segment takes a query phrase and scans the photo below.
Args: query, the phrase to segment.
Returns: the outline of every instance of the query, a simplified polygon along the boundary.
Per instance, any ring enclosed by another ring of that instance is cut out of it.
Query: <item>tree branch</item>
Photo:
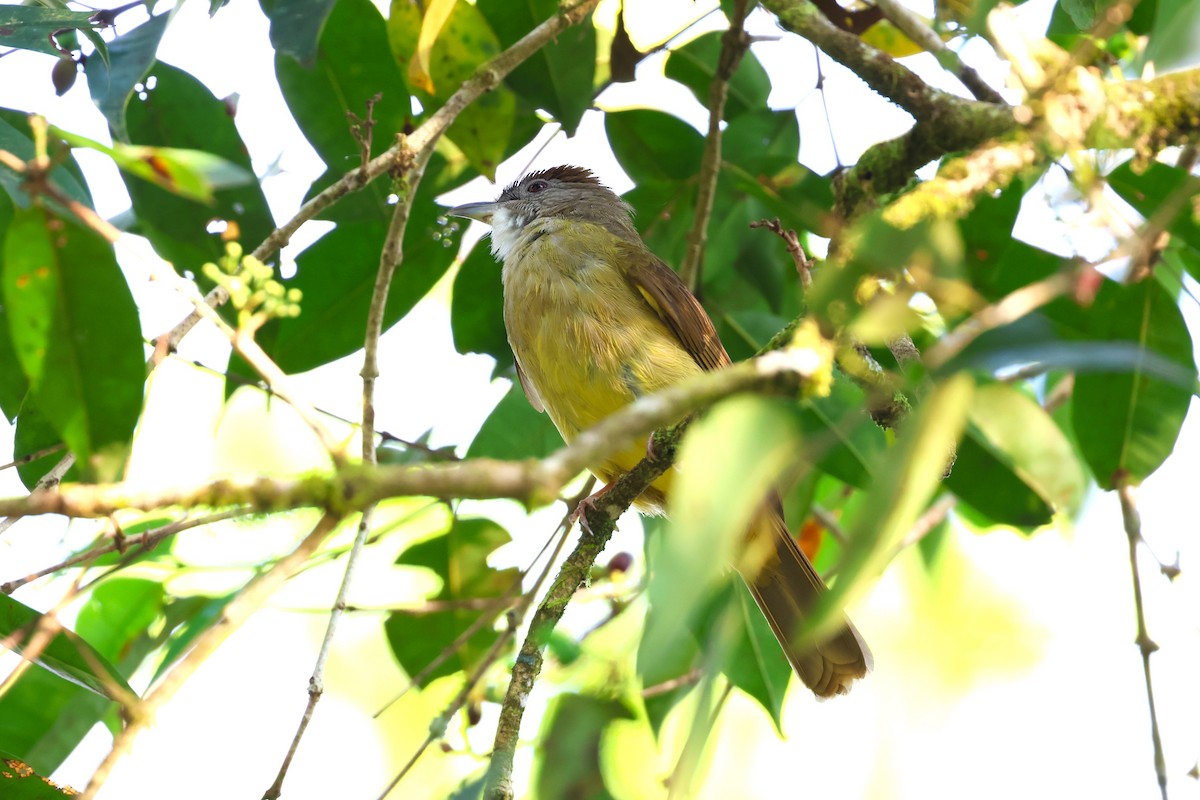
[[[1146,625],[1141,584],[1137,561],[1137,546],[1142,539],[1140,514],[1137,509],[1133,486],[1127,476],[1119,476],[1117,482],[1118,495],[1120,500],[1124,527],[1127,535],[1137,629],[1137,643],[1142,660],[1146,693],[1148,701],[1155,771],[1162,798],[1168,800],[1166,768],[1153,689],[1150,662],[1151,655],[1159,648],[1149,636]]]
[[[542,666],[544,648],[574,594],[587,579],[593,564],[606,545],[615,527],[616,520],[650,484],[670,466],[674,459],[675,444],[686,423],[681,423],[662,435],[655,435],[650,454],[631,471],[621,476],[606,490],[603,504],[588,505],[585,512],[587,525],[575,549],[565,560],[549,590],[538,606],[516,660],[501,711],[483,796],[488,800],[511,800],[513,793],[511,773],[524,710]]]
[[[709,123],[698,181],[698,192],[693,225],[688,235],[688,246],[679,271],[680,277],[692,292],[696,292],[699,284],[707,236],[707,226],[711,218],[721,164],[722,144],[721,126],[728,94],[729,83],[750,44],[743,27],[749,0],[736,0],[733,16],[729,19],[729,26],[722,37],[722,45],[709,93]]]
[[[406,496],[473,498],[509,497],[535,507],[555,500],[566,483],[592,465],[627,447],[650,432],[729,395],[744,391],[796,391],[828,366],[818,352],[807,347],[769,353],[723,369],[698,375],[656,394],[645,396],[577,436],[572,443],[541,460],[503,461],[482,458],[442,464],[390,466],[347,465],[335,472],[283,478],[248,476],[225,478],[186,488],[140,489],[125,483],[63,486],[16,498],[0,499],[0,514],[15,517],[44,514],[58,514],[71,517],[103,517],[122,509],[220,507],[237,505],[264,512],[314,506],[341,516],[388,498]]]

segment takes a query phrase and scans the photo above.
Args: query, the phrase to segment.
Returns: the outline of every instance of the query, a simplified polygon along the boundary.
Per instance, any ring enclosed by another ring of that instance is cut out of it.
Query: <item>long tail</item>
[[[812,639],[796,640],[805,619],[827,588],[791,535],[780,513],[771,508],[758,516],[750,540],[761,545],[767,556],[755,575],[745,576],[749,588],[799,678],[820,698],[847,693],[854,680],[861,678],[872,669],[873,660],[869,649],[849,619],[843,616],[843,625],[826,638],[813,643]],[[767,546],[767,542],[773,543],[773,554]]]

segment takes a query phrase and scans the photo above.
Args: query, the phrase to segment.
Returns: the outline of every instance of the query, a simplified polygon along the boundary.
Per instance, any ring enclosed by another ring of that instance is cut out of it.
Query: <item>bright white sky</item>
[[[910,598],[913,563],[892,569],[855,617],[876,651],[877,673],[847,700],[819,705],[793,694],[787,716],[788,741],[723,738],[716,746],[715,775],[725,759],[739,759],[742,790],[774,794],[794,781],[797,756],[842,742],[838,754],[802,760],[813,797],[1155,797],[1139,662],[1134,645],[1125,544],[1115,497],[1097,494],[1073,532],[1046,532],[1029,542],[1007,533],[960,537],[964,561],[995,592],[1020,604],[1049,639],[1043,662],[1026,671],[996,673],[951,704],[912,680],[924,657],[989,637],[967,617],[949,642],[928,639]],[[269,611],[259,615],[200,672],[119,768],[103,797],[131,800],[161,796],[163,785],[183,797],[253,797],[268,785],[302,708],[320,617]],[[184,3],[160,50],[163,59],[198,76],[218,97],[239,93],[238,124],[260,174],[278,160],[279,172],[263,184],[277,220],[289,218],[323,167],[295,127],[274,82],[266,22],[253,2],[234,2],[210,21],[205,2]],[[1152,633],[1163,648],[1153,661],[1174,798],[1200,797],[1196,784],[1181,778],[1200,754],[1200,697],[1194,677],[1200,660],[1195,614],[1200,598],[1188,567],[1198,553],[1190,498],[1199,469],[1194,414],[1175,455],[1140,491],[1147,539],[1166,562],[1183,550],[1183,577],[1169,587],[1149,567],[1143,570]],[[508,386],[489,382],[491,360],[452,351],[444,285],[384,338],[378,426],[406,438],[435,428],[434,444],[467,441]],[[409,753],[385,751],[364,711],[396,689],[345,686],[343,681],[323,699],[286,793],[287,798],[372,797]],[[835,167],[810,49],[782,39],[755,44],[754,51],[773,77],[772,106],[798,108],[802,124],[801,161],[820,172]],[[0,59],[0,105],[43,112],[56,126],[107,141],[105,123],[88,98],[84,75],[66,97],[55,98],[49,82],[50,57],[20,53]],[[182,367],[151,394],[181,414],[180,402],[208,403],[193,416],[192,431],[149,418],[138,441],[141,464],[173,463],[170,479],[187,478],[191,453],[202,452],[217,418],[218,388],[196,389],[195,375]],[[851,164],[868,145],[906,130],[910,119],[823,57],[830,117],[842,161]],[[601,115],[592,112],[573,141],[543,136],[500,168],[497,181],[504,184],[528,169],[569,162],[588,165],[619,191],[630,186],[604,141]],[[187,302],[147,282],[153,254],[144,242],[128,237],[119,247],[150,337],[169,328],[189,310]],[[61,546],[61,523],[26,521],[0,541],[1,579],[50,562]],[[613,87],[599,99],[604,108],[646,105],[667,109],[703,129],[706,112],[684,89],[659,77]],[[358,355],[300,379],[315,405],[348,418],[358,417]],[[716,1],[659,0],[632,4],[629,24],[637,45],[656,44]],[[111,218],[130,203],[112,166],[84,151],[79,154],[101,214]],[[1058,253],[1082,243],[1064,237],[1066,226],[1035,200],[1029,202],[1022,235]],[[106,746],[107,735],[99,732],[54,777],[81,787]],[[220,367],[228,349],[214,333],[199,331],[187,340],[182,354]],[[893,785],[866,785],[869,770],[836,757],[857,741],[872,764],[893,763]],[[531,526],[513,505],[488,511],[539,544],[555,512],[542,512]],[[349,653],[371,639],[375,619],[358,619],[341,632]],[[189,752],[211,764],[237,754],[226,774],[189,777]],[[1005,71],[979,45],[964,54],[993,84]],[[447,204],[492,197],[497,190],[481,179],[446,198]],[[1032,31],[1043,30],[1051,3],[1035,0],[1021,10]],[[762,719],[742,701],[726,710],[730,718],[761,731]],[[908,61],[938,86],[954,87],[929,57]],[[286,261],[329,227],[311,222],[283,255]],[[52,586],[18,595],[30,605],[49,605],[59,590]],[[770,16],[758,12],[748,26],[757,35],[780,36]],[[640,552],[637,524],[627,523],[615,547]],[[12,470],[0,473],[0,495],[22,492]],[[408,710],[433,713],[443,700],[430,696]],[[0,421],[0,454],[11,452],[11,429]],[[642,65],[640,77],[661,73],[661,54]],[[354,672],[354,663],[333,664],[331,683]],[[200,457],[190,467],[195,478],[212,463]],[[611,20],[617,6],[608,0],[598,13]],[[1198,331],[1196,308],[1184,306],[1193,331]],[[342,768],[347,747],[353,749],[352,768]],[[719,780],[705,796],[723,797]],[[373,657],[390,658],[375,642]],[[125,27],[142,11],[120,18]],[[13,662],[0,656],[0,672]]]

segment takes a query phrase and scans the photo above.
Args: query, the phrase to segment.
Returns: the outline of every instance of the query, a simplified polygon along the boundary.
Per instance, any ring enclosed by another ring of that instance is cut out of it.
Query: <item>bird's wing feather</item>
[[[698,365],[707,371],[731,364],[730,360],[709,317],[700,303],[671,268],[643,248],[622,245],[621,254],[627,267],[624,275],[676,336]]]
[[[530,404],[537,412],[542,413],[545,411],[545,406],[535,386],[529,380],[525,374],[519,362],[514,359],[514,361],[519,382]]]

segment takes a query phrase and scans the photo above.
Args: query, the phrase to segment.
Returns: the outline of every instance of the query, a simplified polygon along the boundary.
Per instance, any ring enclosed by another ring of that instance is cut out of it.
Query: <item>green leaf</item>
[[[660,659],[669,662],[689,619],[739,557],[741,546],[754,514],[781,475],[794,463],[800,452],[800,430],[785,401],[755,396],[738,396],[722,402],[689,429],[677,460],[678,472],[672,486],[669,514],[672,529],[662,539],[663,554],[654,559],[656,568],[649,581],[648,596],[657,613],[649,617],[638,662],[651,666]]]
[[[33,662],[63,679],[103,697],[116,700],[120,695],[113,689],[135,694],[123,677],[101,652],[71,631],[63,629],[53,637],[41,652],[33,656]],[[0,635],[12,642],[12,649],[19,654],[24,652],[43,615],[6,595],[0,595]]]
[[[431,112],[443,104],[480,65],[500,53],[499,40],[478,8],[472,4],[456,2],[436,38],[429,61],[430,76],[434,87],[432,94],[417,88],[416,93],[427,110]],[[516,100],[509,88],[503,86],[482,95],[464,109],[445,134],[463,153],[475,169],[492,180],[507,149],[515,118]],[[387,26],[389,43],[399,65],[408,68],[417,50],[424,12],[413,0],[393,0]]]
[[[1111,490],[1126,476],[1136,485],[1153,473],[1172,452],[1192,397],[1191,388],[1155,376],[1143,363],[1154,355],[1180,366],[1194,380],[1193,344],[1181,313],[1173,298],[1155,281],[1145,281],[1125,287],[1106,280],[1090,311],[1091,333],[1097,340],[1132,344],[1141,358],[1126,371],[1089,373],[1077,375],[1072,407],[1072,427],[1084,457],[1100,485]]]
[[[264,328],[258,336],[259,343],[286,372],[303,372],[354,352],[363,346],[365,327],[388,225],[383,219],[370,222],[343,222],[298,256],[295,276],[283,283],[302,292],[299,316],[282,319]],[[404,260],[394,275],[384,312],[384,331],[406,315],[448,270],[458,249],[459,234],[443,227],[438,221],[443,210],[434,202],[441,190],[437,181],[444,161],[435,153],[414,200],[404,239]],[[239,366],[235,371],[251,375]]]
[[[75,454],[85,473],[114,478],[124,463],[126,450],[141,410],[145,368],[138,313],[110,244],[94,232],[58,217],[41,207],[16,210],[4,244],[2,287],[14,347],[39,408]]]
[[[1153,65],[1156,75],[1188,69],[1200,64],[1200,6],[1190,0],[1160,0],[1153,31],[1147,39],[1144,61],[1146,65]]]
[[[55,56],[62,55],[52,40],[65,29],[84,31],[92,39],[95,24],[91,21],[92,11],[72,11],[65,8],[48,8],[39,6],[1,5],[0,10],[0,46],[31,50]]]
[[[385,621],[385,631],[391,648],[404,670],[411,676],[417,674],[448,648],[460,635],[483,615],[501,616],[501,598],[519,588],[520,571],[516,569],[497,570],[487,565],[488,555],[512,539],[503,528],[491,520],[458,518],[448,531],[409,547],[397,558],[397,563],[430,569],[443,580],[443,588],[432,600],[450,602],[496,600],[494,609],[461,608],[419,615],[394,613]],[[426,682],[474,667],[500,635],[489,623],[484,625],[427,677]]]
[[[865,590],[867,583],[880,573],[939,485],[954,444],[958,441],[966,420],[973,389],[973,378],[960,373],[940,383],[929,393],[906,421],[904,435],[881,461],[872,487],[867,491],[863,507],[847,532],[848,542],[836,582],[807,621],[810,635],[817,639],[840,622],[841,615],[833,612],[842,608]]]
[[[597,51],[596,32],[593,25],[584,22],[567,29],[516,68],[504,81],[511,89],[534,106],[550,113],[561,125],[568,136],[574,136],[584,112],[592,106]],[[539,24],[559,12],[558,0],[479,0],[476,6],[487,19],[503,47],[508,48]]]
[[[467,451],[467,458],[486,457],[502,459],[541,458],[563,446],[563,440],[547,415],[536,411],[529,403],[514,376],[514,384],[486,420]]]
[[[4,781],[6,800],[57,800],[78,794],[74,789],[56,784],[47,777],[38,773],[21,760],[0,752],[0,780]]]
[[[38,399],[28,392],[17,413],[13,452],[13,459],[21,460],[49,448],[59,448],[51,454],[29,461],[23,461],[17,468],[18,475],[26,488],[32,491],[39,480],[51,470],[68,452],[61,436],[38,407]],[[71,467],[63,478],[64,483],[82,480],[78,465]]]
[[[28,391],[28,382],[21,368],[12,340],[9,321],[2,291],[0,291],[0,412],[11,423]],[[5,194],[0,194],[0,241],[4,241],[14,210],[13,201]],[[3,274],[3,256],[0,248],[0,274]]]
[[[406,129],[412,110],[404,73],[397,67],[388,43],[385,21],[371,0],[339,0],[321,30],[314,66],[306,68],[289,56],[277,54],[275,62],[276,75],[284,97],[300,129],[327,166],[327,172],[315,184],[309,195],[361,164],[361,145],[352,134],[346,113],[366,118],[368,104],[377,94],[382,96],[372,109],[372,153],[377,155],[394,143],[396,134]],[[353,209],[363,212],[368,219],[391,217],[388,196],[391,190],[386,181],[377,181],[334,206],[323,218],[328,219]]]
[[[73,684],[69,684],[42,670],[30,670],[0,700],[0,746],[21,753],[39,768],[49,771],[57,768],[112,707],[111,702]],[[148,632],[162,616],[163,586],[157,582],[138,579],[115,579],[97,586],[81,609],[76,624],[76,632],[108,659],[118,664],[121,675],[132,675],[157,644]],[[12,728],[4,723],[12,720]]]
[[[28,114],[22,111],[0,108],[0,148],[9,152],[25,162],[35,157],[35,146],[32,140]],[[69,197],[88,207],[92,207],[92,201],[81,171],[74,157],[70,156],[54,167],[50,174],[53,185]],[[28,207],[30,199],[21,186],[22,178],[6,168],[0,168],[0,184],[16,204],[22,208]]]
[[[957,447],[956,458],[951,474],[943,481],[944,486],[977,511],[991,524],[1004,524],[1029,529],[1052,522],[1053,508],[1018,477],[1012,468],[990,447],[984,434],[969,423]]]
[[[1005,384],[994,383],[978,387],[973,396],[969,420],[993,452],[997,453],[1023,483],[1054,509],[1072,513],[1078,511],[1087,489],[1087,478],[1080,465],[1070,442],[1042,407],[1028,396]]]
[[[52,132],[72,146],[91,149],[109,156],[121,170],[185,198],[208,204],[215,202],[214,190],[251,183],[255,180],[252,173],[224,159],[203,151],[165,147],[150,147],[117,143],[110,147],[85,137],[52,127]]]
[[[759,107],[745,111],[727,124],[722,136],[722,160],[735,166],[752,176],[774,176],[796,165],[800,146],[800,131],[795,111],[790,109],[782,111]]]
[[[89,59],[85,67],[89,89],[93,101],[108,121],[114,140],[129,141],[129,134],[126,124],[126,111],[135,88],[141,82],[155,62],[158,46],[174,11],[154,17],[115,39],[109,47],[110,60]]]
[[[771,718],[778,732],[782,733],[781,715],[783,703],[792,673],[792,669],[770,627],[743,581],[733,581],[729,612],[735,615],[738,632],[722,669],[731,683],[759,703]]]
[[[451,305],[451,324],[456,350],[461,353],[481,353],[492,356],[496,361],[496,373],[513,365],[513,356],[504,326],[501,269],[485,242],[477,243],[460,267],[454,281]]]
[[[870,483],[875,466],[886,451],[886,442],[884,433],[863,410],[866,402],[863,391],[847,377],[838,372],[834,376],[830,396],[809,398],[794,411],[803,434],[806,453],[822,471],[852,486],[866,488]]]
[[[126,181],[137,220],[137,231],[148,237],[160,256],[173,263],[180,272],[193,271],[205,289],[209,284],[199,271],[203,264],[217,261],[224,253],[224,243],[219,235],[208,232],[214,219],[237,225],[238,239],[246,244],[247,251],[254,248],[274,230],[274,222],[261,187],[254,181],[233,188],[214,187],[214,202],[209,205],[172,193],[136,177]],[[174,67],[160,63],[153,68],[154,88],[129,106],[127,113],[129,138],[137,144],[157,148],[178,148],[203,152],[236,166],[243,174],[254,175],[249,155],[225,105],[193,76]]]
[[[671,50],[665,66],[665,76],[685,85],[706,109],[709,104],[710,86],[715,77],[721,50],[722,31],[713,31],[702,35],[679,48]],[[752,51],[747,51],[729,82],[724,118],[730,121],[748,112],[759,112],[766,107],[771,88],[770,79]],[[787,114],[794,116],[794,111]]]
[[[700,165],[705,141],[700,133],[680,119],[660,111],[644,109],[636,109],[605,114],[605,128],[614,153],[623,168],[637,184],[658,181],[679,183],[693,180]]]
[[[537,798],[586,798],[590,800],[612,800],[613,796],[605,786],[600,761],[603,756],[602,743],[606,729],[614,720],[633,719],[635,715],[622,702],[585,695],[563,693],[554,698],[549,705],[538,738],[540,744],[534,780]]]
[[[290,56],[307,68],[312,66],[316,57],[319,34],[334,5],[337,0],[273,0],[259,3],[270,20],[270,41],[277,54]]]
[[[1114,170],[1107,178],[1109,185],[1127,202],[1146,218],[1162,219],[1164,212],[1170,215],[1163,221],[1172,234],[1182,240],[1196,252],[1200,254],[1200,221],[1193,203],[1197,189],[1194,178],[1180,169],[1154,161],[1143,171],[1135,172],[1131,162],[1126,162]]]

